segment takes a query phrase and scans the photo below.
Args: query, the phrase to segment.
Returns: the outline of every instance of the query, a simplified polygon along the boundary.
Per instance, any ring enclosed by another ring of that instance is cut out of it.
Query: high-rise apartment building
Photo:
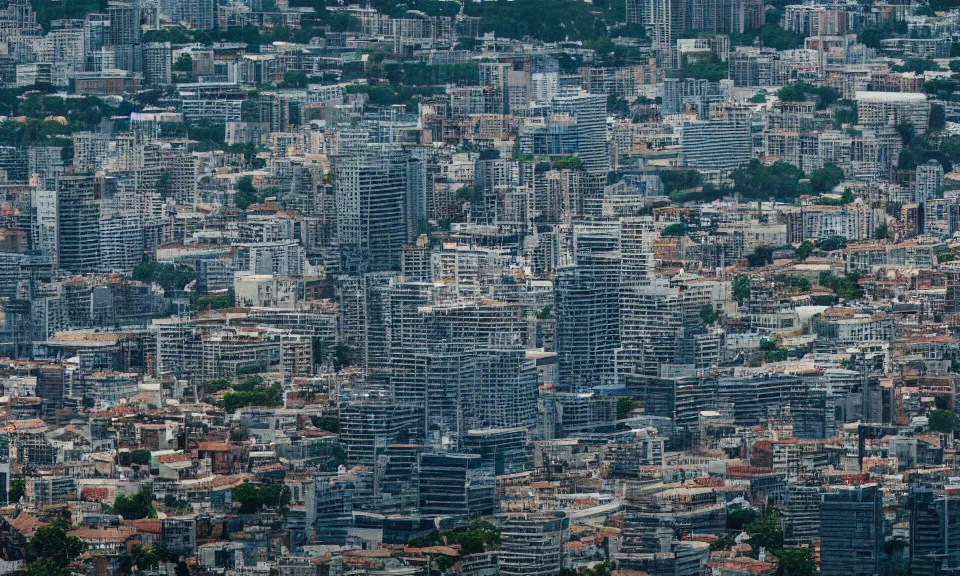
[[[504,518],[501,530],[501,547],[499,559],[500,573],[506,575],[527,575],[533,573],[543,575],[558,575],[568,562],[566,543],[569,539],[569,519],[564,511],[512,514]]]
[[[871,576],[878,573],[884,544],[881,494],[877,484],[867,484],[860,486],[838,486],[825,490],[821,506],[821,575],[826,576]]]
[[[94,190],[94,176],[90,174],[63,174],[57,178],[56,189],[56,220],[58,255],[59,267],[72,272],[92,272],[98,269],[100,262],[100,230],[99,225],[100,213]]]
[[[556,95],[552,102],[552,108],[555,114],[564,114],[575,120],[576,150],[585,172],[606,174],[610,165],[609,153],[606,138],[606,96],[597,94],[592,94],[582,91],[568,91]]]
[[[159,85],[170,84],[172,76],[172,49],[169,42],[155,42],[143,44],[143,54],[144,62],[143,69],[144,83],[150,85]]]
[[[681,144],[684,166],[703,171],[717,170],[726,172],[735,169],[748,162],[752,157],[752,143],[749,124],[735,120],[708,120],[685,122],[682,127]]]
[[[377,271],[400,270],[403,246],[409,241],[407,214],[407,156],[399,150],[386,148],[369,148],[360,154],[342,159],[337,166],[337,223],[337,238],[340,248],[342,269],[349,271]]]

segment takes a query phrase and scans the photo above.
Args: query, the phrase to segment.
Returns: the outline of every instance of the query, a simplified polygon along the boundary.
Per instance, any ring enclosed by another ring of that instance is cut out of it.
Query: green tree
[[[759,517],[759,513],[755,510],[750,508],[737,508],[728,512],[726,525],[728,529],[735,530],[742,530],[746,527],[751,524]]]
[[[888,238],[889,234],[889,230],[887,224],[880,224],[875,228],[874,233],[874,238],[880,240]]]
[[[928,128],[932,131],[939,131],[944,129],[946,124],[946,114],[944,106],[937,103],[931,104],[930,113],[928,121]]]
[[[193,69],[193,65],[192,58],[189,53],[182,53],[178,58],[172,65],[172,70],[178,72],[183,72],[192,73]]]
[[[617,419],[620,420],[627,418],[633,410],[637,407],[634,398],[627,396],[619,397],[617,401]]]
[[[796,288],[802,291],[808,291],[812,288],[812,284],[808,279],[801,277],[794,277],[792,276],[788,278],[788,285],[794,288]]]
[[[729,534],[724,533],[720,535],[716,541],[710,544],[710,551],[724,551],[728,550],[733,547],[735,543],[733,539]]]
[[[114,513],[119,515],[128,520],[136,520],[146,518],[155,518],[156,514],[153,504],[153,495],[149,490],[143,489],[131,496],[120,494],[116,496],[112,507]]]
[[[237,179],[237,190],[234,199],[234,203],[237,208],[241,210],[246,210],[250,205],[261,202],[262,198],[252,183],[252,177],[248,176],[244,176]]]
[[[832,163],[826,163],[824,167],[813,171],[810,175],[811,185],[813,192],[820,194],[826,193],[831,191],[844,179],[844,171]]]
[[[936,62],[922,58],[906,58],[903,64],[893,66],[892,70],[899,73],[910,72],[920,75],[927,71],[940,71],[941,69]]]
[[[710,59],[702,60],[686,64],[677,71],[669,73],[674,77],[707,80],[715,83],[728,77],[728,70],[727,63],[721,60],[716,56],[712,56]]]
[[[779,514],[774,508],[768,507],[763,514],[751,523],[746,530],[750,537],[750,543],[753,549],[753,554],[758,554],[761,547],[769,551],[773,551],[783,547],[784,539],[783,531],[781,527]]]
[[[706,325],[710,325],[714,324],[717,320],[717,315],[715,310],[713,306],[709,304],[704,304],[701,308],[699,314],[701,321]]]
[[[753,253],[745,255],[750,267],[759,267],[773,263],[773,249],[767,246],[758,246]]]
[[[281,88],[305,88],[309,85],[309,80],[306,74],[302,72],[292,71],[286,71],[284,75],[283,81],[277,86]]]
[[[140,465],[146,465],[150,464],[152,456],[150,450],[142,449],[137,449],[130,453],[132,463]]]
[[[764,353],[764,360],[769,363],[776,362],[781,362],[787,360],[789,357],[789,351],[785,349],[780,348],[776,348],[776,349],[768,351]]]
[[[81,554],[85,547],[82,541],[78,538],[66,535],[70,526],[63,520],[59,520],[51,524],[37,529],[30,541],[29,546],[30,557],[35,560],[28,565],[28,576],[66,576],[70,573],[66,568],[68,564]]]
[[[745,275],[737,275],[734,279],[732,285],[732,291],[734,299],[741,302],[749,297],[751,292],[751,282],[749,277]]]
[[[907,31],[907,22],[899,20],[891,23],[880,26],[869,26],[863,27],[857,35],[857,41],[871,48],[879,49],[882,47],[881,40],[894,37],[898,35],[905,35]]]
[[[805,240],[796,248],[795,253],[795,257],[797,261],[804,262],[811,255],[814,249],[814,245],[809,241]]]
[[[16,479],[11,481],[8,497],[10,503],[18,503],[25,495],[26,484],[24,479]]]
[[[463,186],[456,190],[456,196],[460,199],[473,204],[478,204],[482,202],[484,195],[482,189],[478,189],[473,186]]]
[[[770,551],[778,558],[778,565],[777,576],[814,576],[816,573],[816,563],[813,557],[812,549],[804,547],[789,547]]]
[[[680,222],[676,222],[668,225],[661,230],[661,236],[667,237],[674,236],[684,236],[687,232],[687,228],[686,224]]]
[[[241,504],[239,510],[241,514],[255,514],[265,507],[275,507],[282,509],[290,504],[290,491],[284,484],[265,484],[245,483],[234,488],[232,493],[234,502]]]
[[[500,532],[498,528],[489,522],[482,520],[476,520],[460,528],[443,532],[435,530],[423,536],[415,537],[409,541],[408,546],[415,548],[420,548],[448,544],[459,544],[463,554],[474,554],[497,549],[500,544]]]
[[[828,236],[817,240],[816,245],[817,248],[826,252],[841,250],[845,248],[847,244],[846,238],[842,236]]]
[[[930,430],[943,433],[950,433],[957,429],[957,416],[955,412],[948,410],[933,410],[928,416]]]
[[[312,416],[311,421],[316,428],[333,433],[339,433],[339,419],[331,416]]]
[[[218,310],[232,308],[236,306],[235,292],[232,287],[224,291],[205,295],[192,295],[190,298],[191,308],[195,311],[201,311]]]
[[[797,167],[782,161],[778,161],[768,166],[754,158],[745,166],[731,172],[730,176],[735,184],[734,189],[747,199],[768,200],[772,198],[784,201],[792,201],[802,194],[809,193],[809,185],[800,182],[804,177],[803,172]]]
[[[134,545],[131,550],[130,555],[135,566],[140,570],[148,570],[156,567],[159,565],[160,561],[157,554],[153,549],[147,548],[141,545]]]
[[[279,406],[283,405],[282,391],[280,384],[275,383],[267,387],[258,387],[254,389],[246,390],[241,390],[224,393],[222,400],[222,406],[226,412],[233,413],[238,409],[247,406]]]
[[[575,156],[569,156],[558,161],[553,164],[553,168],[556,170],[583,170],[583,164],[579,157],[574,155]]]
[[[840,298],[850,300],[856,300],[861,298],[863,294],[859,286],[859,275],[856,273],[850,273],[844,276],[837,276],[830,272],[824,272],[820,274],[819,281],[820,285],[831,290]]]
[[[673,169],[659,171],[659,176],[664,188],[664,192],[668,195],[676,191],[697,188],[703,184],[703,177],[701,173],[696,170],[690,169]]]
[[[193,271],[188,268],[172,264],[152,262],[150,263],[143,263],[136,266],[133,271],[133,279],[149,283],[155,283],[159,285],[164,289],[165,293],[175,291],[183,290],[185,286],[195,279],[195,275]]]

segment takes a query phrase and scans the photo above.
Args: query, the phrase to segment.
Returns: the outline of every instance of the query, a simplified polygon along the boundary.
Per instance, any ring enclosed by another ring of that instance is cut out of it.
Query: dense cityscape
[[[960,576],[960,0],[382,0],[3,0],[0,8],[0,574],[38,576]]]

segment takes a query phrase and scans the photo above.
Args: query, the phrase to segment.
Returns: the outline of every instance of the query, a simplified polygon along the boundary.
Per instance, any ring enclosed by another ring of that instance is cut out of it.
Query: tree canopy
[[[68,536],[69,525],[64,520],[58,520],[52,524],[38,528],[30,540],[29,549],[30,555],[34,560],[28,564],[27,576],[69,576],[67,566],[84,551],[85,546],[81,540],[73,536]]]
[[[248,482],[234,488],[232,493],[234,501],[240,504],[239,511],[243,514],[255,514],[265,507],[275,507],[282,508],[290,504],[290,491],[283,483],[269,484],[257,484]]]
[[[733,189],[747,199],[764,200],[776,199],[782,201],[792,201],[801,195],[809,192],[809,184],[799,182],[805,176],[800,169],[793,165],[782,161],[777,161],[770,165],[763,164],[759,159],[754,158],[745,166],[731,172],[730,176],[735,184]]]
[[[131,496],[120,494],[116,496],[112,507],[114,512],[127,520],[136,520],[146,518],[156,518],[156,512],[153,506],[153,495],[149,490],[143,489]]]

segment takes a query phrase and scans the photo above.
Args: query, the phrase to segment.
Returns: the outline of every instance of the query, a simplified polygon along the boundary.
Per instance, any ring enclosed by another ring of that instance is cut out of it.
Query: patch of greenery
[[[255,514],[267,507],[276,507],[281,510],[285,509],[290,503],[290,491],[283,483],[271,484],[258,484],[246,482],[232,490],[233,501],[240,504],[239,509],[240,514]]]
[[[704,304],[701,308],[699,314],[700,319],[703,324],[707,325],[711,325],[715,324],[718,318],[715,310],[713,306],[709,304]]]
[[[27,566],[27,576],[69,576],[72,572],[67,569],[68,565],[84,551],[85,545],[79,538],[66,535],[70,528],[67,522],[61,519],[49,525],[38,528],[29,541],[29,551],[30,561]]]
[[[733,171],[730,176],[735,184],[733,189],[747,199],[758,200],[768,200],[772,198],[783,201],[792,201],[803,194],[807,194],[811,191],[809,184],[799,182],[805,176],[799,168],[783,161],[777,161],[770,165],[765,165],[758,159],[754,158],[744,167]]]
[[[558,170],[582,170],[583,166],[582,162],[578,156],[574,155],[556,161],[553,165],[553,169]]]
[[[745,256],[750,267],[759,267],[773,263],[773,249],[767,246],[758,246],[753,253],[748,254]]]
[[[811,186],[814,193],[821,194],[832,191],[844,178],[844,173],[842,169],[831,163],[826,163],[824,167],[813,171],[810,175]]]
[[[733,193],[733,189],[723,186],[717,186],[711,183],[706,183],[699,189],[678,190],[669,194],[671,201],[680,204],[688,202],[702,203],[706,203],[714,201],[729,195]]]
[[[728,78],[728,66],[726,62],[722,61],[715,55],[708,59],[686,64],[678,70],[669,72],[672,77],[697,79],[715,82]]]
[[[859,286],[859,275],[856,273],[850,273],[844,276],[837,276],[830,272],[822,272],[819,277],[819,283],[820,285],[833,291],[839,298],[849,300],[856,300],[862,298],[863,295],[862,290]]]
[[[742,530],[747,526],[751,524],[759,517],[759,513],[755,510],[750,508],[737,508],[728,512],[726,524],[727,529],[736,530]]]
[[[798,83],[789,84],[779,89],[776,93],[778,99],[785,102],[797,102],[814,101],[818,110],[824,110],[839,100],[840,93],[836,89],[826,86],[817,87],[803,82],[796,82]]]
[[[515,0],[511,2],[468,2],[464,6],[467,15],[480,17],[480,33],[493,32],[499,37],[521,39],[528,36],[547,42],[586,40],[608,37],[609,33],[603,12],[589,4],[572,0]]]
[[[835,235],[833,236],[829,236],[817,239],[816,246],[818,249],[826,252],[830,252],[844,249],[847,244],[847,239],[843,236]]]
[[[840,198],[836,198],[828,196],[821,197],[817,199],[817,205],[836,206],[844,206],[851,203],[855,200],[855,196],[851,190],[845,189],[840,196]]]
[[[393,85],[381,85],[373,86],[365,84],[349,84],[346,89],[348,94],[366,94],[370,105],[382,107],[387,107],[400,104],[405,105],[408,112],[416,111],[418,99],[437,94],[438,90],[434,88],[422,88]]]
[[[146,518],[156,518],[156,512],[153,506],[153,494],[148,490],[144,489],[131,496],[120,494],[116,496],[112,508],[113,512],[121,516],[126,520],[134,520]]]
[[[732,282],[732,292],[733,298],[739,302],[749,298],[752,288],[750,278],[745,275],[737,275]]]
[[[235,386],[234,391],[224,393],[221,404],[224,410],[228,413],[233,413],[238,409],[247,406],[281,406],[283,403],[281,384],[275,383],[267,387],[258,386],[252,389],[237,391]]]
[[[801,34],[785,30],[775,23],[766,23],[761,28],[748,30],[743,33],[736,33],[730,34],[731,46],[752,46],[758,41],[765,47],[773,48],[779,51],[802,48],[805,37]]]
[[[920,75],[927,71],[938,71],[942,70],[936,62],[923,58],[906,58],[903,64],[894,65],[891,69],[895,72],[901,73],[910,72]]]
[[[263,197],[252,184],[252,177],[248,176],[243,176],[237,179],[237,191],[234,197],[234,203],[237,208],[241,210],[245,210],[251,205],[259,203],[263,201]]]
[[[407,546],[415,548],[420,548],[444,545],[460,545],[462,555],[475,554],[498,549],[500,544],[500,531],[495,525],[483,520],[476,520],[461,528],[444,531],[433,531],[426,535],[411,539]]]
[[[31,4],[36,14],[37,22],[45,32],[50,30],[51,21],[61,19],[74,19],[83,20],[89,12],[106,12],[108,7],[106,1],[96,0],[31,0]]]
[[[231,288],[223,292],[205,295],[192,295],[190,298],[191,308],[195,311],[205,311],[227,309],[235,307],[236,303],[234,290]]]
[[[906,21],[900,20],[886,23],[880,26],[872,26],[863,27],[857,35],[857,41],[862,44],[875,49],[880,49],[882,40],[907,34],[907,25]]]
[[[703,184],[703,176],[697,170],[691,169],[672,169],[659,171],[659,176],[664,188],[664,192],[668,195],[676,191],[697,188]]]
[[[16,479],[11,481],[8,497],[10,503],[18,503],[25,495],[26,483],[24,479]]]
[[[957,428],[958,420],[956,412],[948,410],[934,410],[928,414],[929,426],[931,431],[939,432],[948,434],[954,432]]]
[[[668,225],[661,230],[661,236],[666,237],[672,237],[685,236],[687,233],[687,225],[681,222],[676,222]]]
[[[791,288],[795,288],[801,291],[809,291],[812,287],[811,282],[807,279],[803,277],[791,276],[787,278],[787,283]]]
[[[311,416],[311,422],[318,429],[333,433],[339,433],[340,426],[339,425],[339,420],[340,419],[328,416]]]
[[[172,264],[152,262],[150,263],[143,263],[136,266],[133,271],[133,279],[145,282],[158,284],[167,292],[177,291],[181,290],[188,284],[195,279],[195,275],[193,271],[188,268],[183,267]]]

